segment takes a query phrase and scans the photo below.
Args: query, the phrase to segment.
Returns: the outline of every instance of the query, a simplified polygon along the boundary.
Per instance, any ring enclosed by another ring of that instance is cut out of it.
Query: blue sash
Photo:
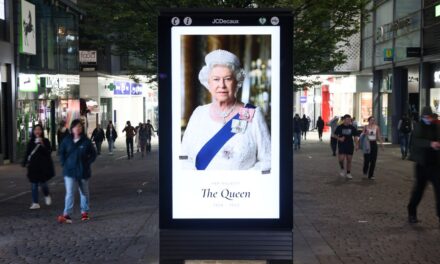
[[[200,150],[196,157],[196,161],[195,165],[197,170],[205,170],[208,166],[212,160],[220,150],[236,133],[232,133],[232,123],[234,119],[239,119],[239,112],[221,128]],[[250,108],[254,109],[255,107],[246,103],[245,108]]]

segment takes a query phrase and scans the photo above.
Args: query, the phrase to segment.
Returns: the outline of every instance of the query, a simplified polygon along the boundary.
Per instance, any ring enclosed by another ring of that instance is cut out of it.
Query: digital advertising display
[[[243,16],[240,12],[222,11],[218,12],[186,10],[165,12],[159,19],[159,68],[160,146],[160,181],[161,225],[171,227],[210,226],[225,227],[256,226],[254,227],[290,225],[292,216],[292,173],[291,130],[292,67],[292,36],[293,32],[291,16],[281,13],[266,11],[247,13]]]

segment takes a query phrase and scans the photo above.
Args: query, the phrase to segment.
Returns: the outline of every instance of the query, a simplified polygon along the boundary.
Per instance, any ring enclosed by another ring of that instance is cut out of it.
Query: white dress
[[[206,170],[255,170],[268,171],[271,167],[271,140],[268,128],[262,112],[260,108],[256,108],[254,116],[251,122],[248,122],[246,129],[243,133],[238,133],[228,140],[207,166]],[[181,156],[187,156],[187,160],[183,161],[185,169],[196,169],[195,164],[197,155],[201,149],[225,124],[213,120],[210,116],[210,104],[196,107],[190,119],[182,140],[182,151]]]

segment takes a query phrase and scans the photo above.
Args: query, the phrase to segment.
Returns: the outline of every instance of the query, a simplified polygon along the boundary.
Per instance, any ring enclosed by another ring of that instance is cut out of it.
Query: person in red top
[[[136,129],[132,126],[131,125],[130,121],[127,121],[126,126],[123,130],[124,131],[121,131],[126,133],[126,143],[127,153],[128,159],[133,158],[133,140],[136,134]]]

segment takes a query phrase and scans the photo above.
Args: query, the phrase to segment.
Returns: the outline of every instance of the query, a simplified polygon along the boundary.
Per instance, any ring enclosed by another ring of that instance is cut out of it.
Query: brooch
[[[252,122],[253,116],[254,118],[255,110],[256,109],[253,109],[242,107],[239,112],[239,119],[248,122]]]
[[[245,131],[247,127],[248,122],[244,120],[234,119],[232,120],[231,131],[233,133],[239,133],[243,134]]]

